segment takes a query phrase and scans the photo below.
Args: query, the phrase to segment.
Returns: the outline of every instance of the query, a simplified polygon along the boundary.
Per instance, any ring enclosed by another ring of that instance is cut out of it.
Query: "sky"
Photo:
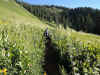
[[[90,7],[98,9],[100,9],[100,0],[24,0],[25,2],[36,5],[53,5],[62,6],[70,8],[84,7]]]

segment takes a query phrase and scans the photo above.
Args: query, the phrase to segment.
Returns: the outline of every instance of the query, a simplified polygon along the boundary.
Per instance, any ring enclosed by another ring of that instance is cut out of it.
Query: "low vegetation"
[[[68,27],[64,28],[62,27],[64,26],[49,26],[49,24],[53,24],[56,25],[56,23],[39,20],[38,18],[33,15],[33,16],[23,8],[22,7],[18,5],[12,0],[11,5],[9,1],[10,0],[8,0],[8,4],[12,6],[12,4],[16,4],[16,14],[14,19],[11,17],[13,14],[8,12],[10,11],[14,11],[15,9],[14,10],[11,6],[11,9],[7,8],[5,8],[5,1],[1,0],[1,5],[0,10],[1,12],[1,8],[4,9],[8,9],[4,11],[2,10],[2,12],[6,12],[5,11],[11,15],[7,20],[2,18],[7,15],[3,15],[6,13],[2,13],[2,16],[0,14],[0,70],[4,70],[7,72],[7,75],[50,75],[50,72],[49,74],[46,68],[45,70],[46,64],[46,62],[50,63],[52,61],[58,66],[54,68],[56,69],[53,71],[52,70],[52,74],[56,75],[55,72],[53,72],[59,70],[59,74],[64,75],[99,75],[100,73],[100,59],[99,61],[100,56],[99,51],[100,53],[100,37],[99,35],[95,35],[82,32],[78,32]],[[47,27],[48,29],[48,33],[50,36],[51,41],[48,46],[47,43],[48,39],[45,39],[44,32]],[[57,61],[52,60],[49,62],[50,61],[45,60],[46,58],[46,56],[52,57],[52,51],[57,53],[53,54],[55,56],[57,56],[51,59],[56,59],[57,57]],[[51,54],[50,56],[47,51],[47,54],[46,52],[48,49]],[[20,18],[18,16],[22,17],[21,18],[21,20],[17,20]],[[23,9],[23,13],[20,14],[19,11],[20,13]],[[56,12],[60,12],[63,10],[60,10]],[[10,21],[8,20],[11,19],[13,19],[14,20]],[[22,20],[24,16],[25,20]],[[53,67],[52,65],[51,69],[54,69]],[[2,74],[1,71],[0,72],[0,74]],[[50,70],[50,69],[51,68],[47,69]]]
[[[45,42],[43,36],[44,31],[43,29],[37,30],[37,27],[24,25],[20,25],[17,27],[18,25],[7,25],[1,24],[0,27],[1,30],[0,31],[1,34],[0,35],[1,39],[0,44],[0,58],[1,56],[0,63],[0,68],[2,69],[6,68],[7,70],[7,74],[10,75],[24,75],[22,74],[29,75],[38,75],[42,74],[46,72],[47,73],[43,68],[42,66],[46,63],[44,61],[45,51]],[[58,50],[59,54],[58,54],[60,58],[59,57],[59,61],[55,62],[59,65],[60,69],[59,70],[61,71],[62,75],[65,74],[74,74],[72,75],[78,74],[78,73],[83,75],[86,74],[90,75],[93,74],[93,75],[98,74],[100,73],[99,70],[99,66],[100,68],[97,57],[98,56],[97,51],[100,49],[91,45],[91,43],[88,43],[88,45],[78,40],[79,41],[74,41],[76,40],[71,37],[70,38],[70,33],[69,35],[67,30],[66,36],[63,32],[64,30],[61,28],[57,28],[56,30],[54,29],[49,29],[49,32],[51,36],[52,42],[53,43],[55,43],[51,45]],[[59,32],[59,36],[58,34]]]

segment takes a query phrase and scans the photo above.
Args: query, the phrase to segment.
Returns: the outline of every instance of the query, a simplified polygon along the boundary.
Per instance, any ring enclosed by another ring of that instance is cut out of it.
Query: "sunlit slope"
[[[8,49],[10,45],[10,44],[14,43],[14,46],[17,48],[18,45],[20,48],[20,61],[18,62],[22,63],[20,65],[22,69],[21,72],[23,73],[18,75],[24,75],[24,73],[26,70],[26,74],[25,75],[41,75],[41,73],[43,73],[42,63],[44,60],[44,54],[45,46],[44,41],[43,34],[46,28],[48,27],[49,32],[50,36],[51,34],[52,42],[58,46],[60,50],[65,51],[64,53],[69,49],[66,49],[67,45],[66,47],[67,42],[70,46],[70,41],[74,40],[76,43],[78,40],[79,44],[81,42],[86,44],[86,45],[90,44],[94,47],[96,47],[98,48],[98,52],[100,52],[100,36],[95,35],[81,32],[78,32],[72,29],[68,28],[65,31],[65,29],[61,27],[56,27],[55,25],[55,29],[53,26],[48,25],[44,22],[40,20],[36,17],[33,14],[33,17],[30,13],[20,6],[13,1],[9,0],[0,0],[0,46],[5,45],[1,42],[3,41],[7,43],[7,47]],[[13,75],[10,69],[8,68],[10,74],[8,75]],[[10,64],[7,63],[5,67],[10,67]],[[73,49],[71,45],[70,47],[71,47],[70,50]],[[4,38],[3,38],[3,34],[6,37]],[[98,59],[99,57],[100,53],[99,55],[98,53]],[[4,39],[2,41],[1,37],[2,38]],[[2,54],[0,57],[2,58]],[[13,48],[12,45],[11,48]],[[9,51],[11,49],[7,50]],[[29,72],[29,73],[27,72],[28,70]],[[13,66],[12,69],[14,68]],[[10,60],[9,58],[8,60]],[[2,61],[3,63],[3,60]]]
[[[92,34],[90,33],[78,32],[72,29],[68,29],[69,33],[71,33],[71,37],[77,41],[81,41],[87,44],[89,44],[87,43],[94,45],[92,46],[96,47],[100,49],[100,36],[98,35]]]
[[[15,0],[0,0],[0,21],[1,25],[4,21],[4,24],[6,20],[10,25],[10,23],[17,24],[26,24],[27,25],[28,24],[37,25],[38,28],[38,26],[41,27],[47,28],[44,26],[48,26],[43,22],[41,21],[36,17],[32,15],[26,10],[19,5],[15,2],[13,1]],[[65,34],[65,32],[66,32],[70,33],[71,37],[79,39],[87,42],[90,41],[94,43],[100,43],[99,40],[100,42],[100,36],[95,35],[81,32],[77,32],[73,30],[69,29],[67,31],[63,30],[65,31],[61,31]]]
[[[40,25],[44,25],[43,24],[39,19],[34,16],[33,16],[26,10],[19,5],[15,2],[13,1],[15,0],[0,0],[0,24],[6,24],[10,23],[11,25],[11,23],[16,24],[32,24],[36,25],[36,24]]]

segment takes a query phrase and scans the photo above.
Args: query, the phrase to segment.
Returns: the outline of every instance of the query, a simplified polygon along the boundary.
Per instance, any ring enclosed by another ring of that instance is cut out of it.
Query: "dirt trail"
[[[49,36],[45,36],[45,63],[44,67],[43,67],[47,74],[48,75],[61,75],[59,69],[58,63],[59,61],[59,52],[57,52],[57,50],[56,45],[52,43],[51,38]]]

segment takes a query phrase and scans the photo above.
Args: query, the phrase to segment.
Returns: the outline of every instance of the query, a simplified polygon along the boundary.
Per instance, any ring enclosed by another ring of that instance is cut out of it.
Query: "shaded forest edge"
[[[45,20],[51,23],[55,23],[57,26],[62,25],[66,30],[67,26],[68,26],[78,31],[82,31],[87,33],[91,33],[98,34],[100,35],[100,11],[99,9],[95,9],[88,7],[83,7],[75,8],[73,9],[60,6],[56,6],[52,5],[51,6],[47,5],[31,5],[27,3],[21,2],[16,2],[19,3],[21,5],[31,13],[36,16],[40,18],[41,20]]]

